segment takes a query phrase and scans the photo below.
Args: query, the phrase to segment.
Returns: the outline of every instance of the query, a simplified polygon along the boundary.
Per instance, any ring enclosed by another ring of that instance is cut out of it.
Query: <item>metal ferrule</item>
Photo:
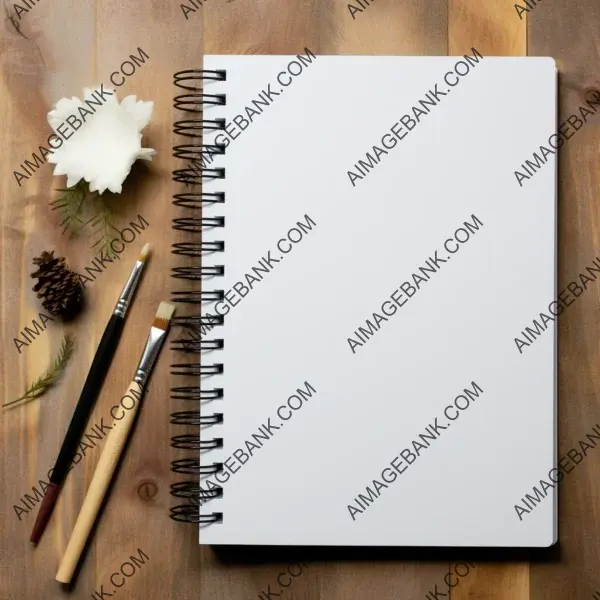
[[[113,314],[124,318],[137,288],[144,266],[144,262],[138,260],[135,264],[126,283],[123,288],[117,303]]]
[[[148,338],[134,378],[135,382],[142,386],[146,384],[147,380],[156,360],[167,333],[165,330],[153,326],[150,330]]]

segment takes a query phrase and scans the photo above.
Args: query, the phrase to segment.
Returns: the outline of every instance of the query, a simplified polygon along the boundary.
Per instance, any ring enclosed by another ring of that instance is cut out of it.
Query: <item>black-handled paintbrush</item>
[[[105,330],[95,355],[56,462],[51,474],[50,481],[42,502],[30,537],[30,541],[37,544],[49,520],[61,489],[95,403],[117,348],[125,322],[125,317],[139,283],[144,266],[150,252],[150,245],[146,244],[143,248],[141,254],[121,292],[115,308]]]
[[[125,396],[134,402],[121,416],[115,416],[84,500],[56,576],[57,581],[67,584],[71,583],[75,570],[115,473],[128,439],[145,391],[147,383],[167,335],[171,319],[175,310],[175,305],[165,302],[161,302],[153,322],[133,380],[129,385]]]

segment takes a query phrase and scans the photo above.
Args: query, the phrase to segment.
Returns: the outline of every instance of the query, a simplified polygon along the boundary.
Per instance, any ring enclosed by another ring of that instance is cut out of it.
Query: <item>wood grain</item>
[[[94,442],[70,474],[53,517],[37,550],[26,542],[39,504],[17,516],[15,509],[46,474],[54,461],[95,349],[121,287],[144,242],[154,244],[154,254],[132,310],[116,358],[89,425],[112,422],[108,413],[129,381],[159,302],[169,298],[172,234],[167,225],[173,217],[171,172],[173,72],[201,65],[202,53],[299,53],[305,47],[322,54],[466,54],[473,46],[485,55],[552,55],[559,64],[561,115],[565,119],[590,88],[598,87],[600,9],[595,0],[572,3],[544,0],[520,20],[512,3],[501,0],[376,0],[352,17],[347,2],[307,0],[209,0],[185,19],[179,3],[162,0],[138,3],[115,0],[45,0],[17,18],[13,2],[5,1],[0,20],[0,97],[3,106],[1,169],[0,287],[2,319],[0,374],[3,402],[19,395],[29,381],[47,367],[65,329],[76,336],[76,354],[61,384],[45,397],[2,414],[0,598],[37,600],[68,597],[53,579],[101,451],[104,438]],[[169,398],[171,351],[162,352],[126,456],[70,599],[89,598],[94,591],[114,592],[110,576],[141,549],[148,558],[115,594],[116,598],[202,598],[236,600],[256,598],[291,564],[302,563],[302,571],[281,598],[302,599],[424,598],[462,558],[447,552],[400,550],[354,552],[340,549],[212,549],[198,547],[196,527],[173,523],[168,517],[172,481],[169,415],[175,408]],[[41,312],[29,276],[33,256],[53,248],[81,272],[94,259],[88,239],[62,237],[48,203],[61,181],[46,164],[19,188],[12,173],[50,134],[44,116],[58,97],[79,94],[84,86],[106,81],[125,59],[142,47],[151,58],[118,91],[120,98],[129,93],[155,101],[155,113],[143,139],[159,151],[152,164],[135,167],[116,208],[120,228],[141,214],[150,224],[86,290],[88,304],[82,318],[66,327],[55,321],[19,354],[12,339]],[[452,592],[452,600],[553,600],[589,598],[600,582],[595,566],[599,556],[600,522],[596,515],[598,454],[592,453],[560,486],[560,556],[530,562],[521,556],[469,555],[476,565]],[[594,323],[600,292],[595,284],[560,318],[559,456],[600,421],[598,393],[600,347]],[[596,210],[599,118],[594,118],[560,150],[559,290],[600,253]],[[535,99],[524,99],[524,110],[535,110]]]
[[[600,522],[597,509],[599,486],[596,475],[600,466],[600,453],[593,451],[563,482],[559,495],[559,514],[560,558],[548,564],[538,564],[531,568],[531,599],[536,600],[549,597],[591,598],[594,590],[600,590],[600,576],[597,559],[600,549]],[[561,149],[559,156],[559,226],[558,287],[563,290],[600,253],[599,236],[598,200],[600,156],[599,151],[600,117],[596,114]],[[560,359],[559,364],[559,456],[563,456],[600,421],[599,370],[600,350],[598,331],[595,325],[600,295],[600,289],[595,281],[559,320]],[[540,4],[529,15],[529,37],[528,48],[531,55],[550,55],[556,58],[559,70],[559,122],[565,120],[582,104],[588,89],[600,89],[599,67],[600,47],[596,25],[600,18],[600,8],[595,1],[584,0],[569,7],[557,1]]]

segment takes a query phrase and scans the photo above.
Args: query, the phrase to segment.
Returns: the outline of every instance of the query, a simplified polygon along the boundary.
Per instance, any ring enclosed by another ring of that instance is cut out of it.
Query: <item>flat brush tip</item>
[[[151,244],[147,243],[142,249],[139,259],[140,261],[145,262],[151,252],[152,246],[151,248]]]
[[[153,324],[153,326],[157,327],[163,330],[167,330],[171,318],[175,310],[175,305],[171,304],[167,302],[161,302],[158,308]]]

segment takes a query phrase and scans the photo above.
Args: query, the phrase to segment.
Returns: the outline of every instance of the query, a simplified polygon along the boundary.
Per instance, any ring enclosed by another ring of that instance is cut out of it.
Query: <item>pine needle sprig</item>
[[[59,210],[62,218],[60,225],[63,229],[63,235],[67,230],[71,230],[72,235],[77,233],[86,225],[82,218],[85,208],[84,202],[89,191],[88,185],[86,181],[82,179],[76,184],[70,188],[60,188],[55,191],[64,192],[62,196],[54,200],[49,203],[53,210]]]
[[[54,362],[44,375],[36,379],[22,396],[3,405],[3,407],[7,407],[24,400],[29,401],[43,395],[51,387],[56,383],[64,371],[68,362],[72,355],[74,346],[74,340],[72,336],[65,334],[57,356]]]
[[[81,233],[84,229],[88,231],[91,247],[106,253],[110,259],[116,254],[111,247],[111,242],[119,238],[119,231],[113,224],[113,213],[109,204],[109,194],[100,194],[96,192],[90,192],[88,182],[82,179],[71,188],[60,188],[56,190],[64,194],[49,203],[52,210],[59,210],[62,218],[60,225],[63,234],[70,230],[71,236]]]
[[[113,214],[106,200],[102,196],[104,195],[100,195],[95,199],[97,205],[99,204],[96,214],[86,223],[91,229],[90,237],[92,241],[96,238],[96,241],[92,244],[92,248],[95,248],[101,252],[106,250],[106,254],[110,259],[115,254],[111,246],[112,241],[119,239],[119,230],[112,224]]]

